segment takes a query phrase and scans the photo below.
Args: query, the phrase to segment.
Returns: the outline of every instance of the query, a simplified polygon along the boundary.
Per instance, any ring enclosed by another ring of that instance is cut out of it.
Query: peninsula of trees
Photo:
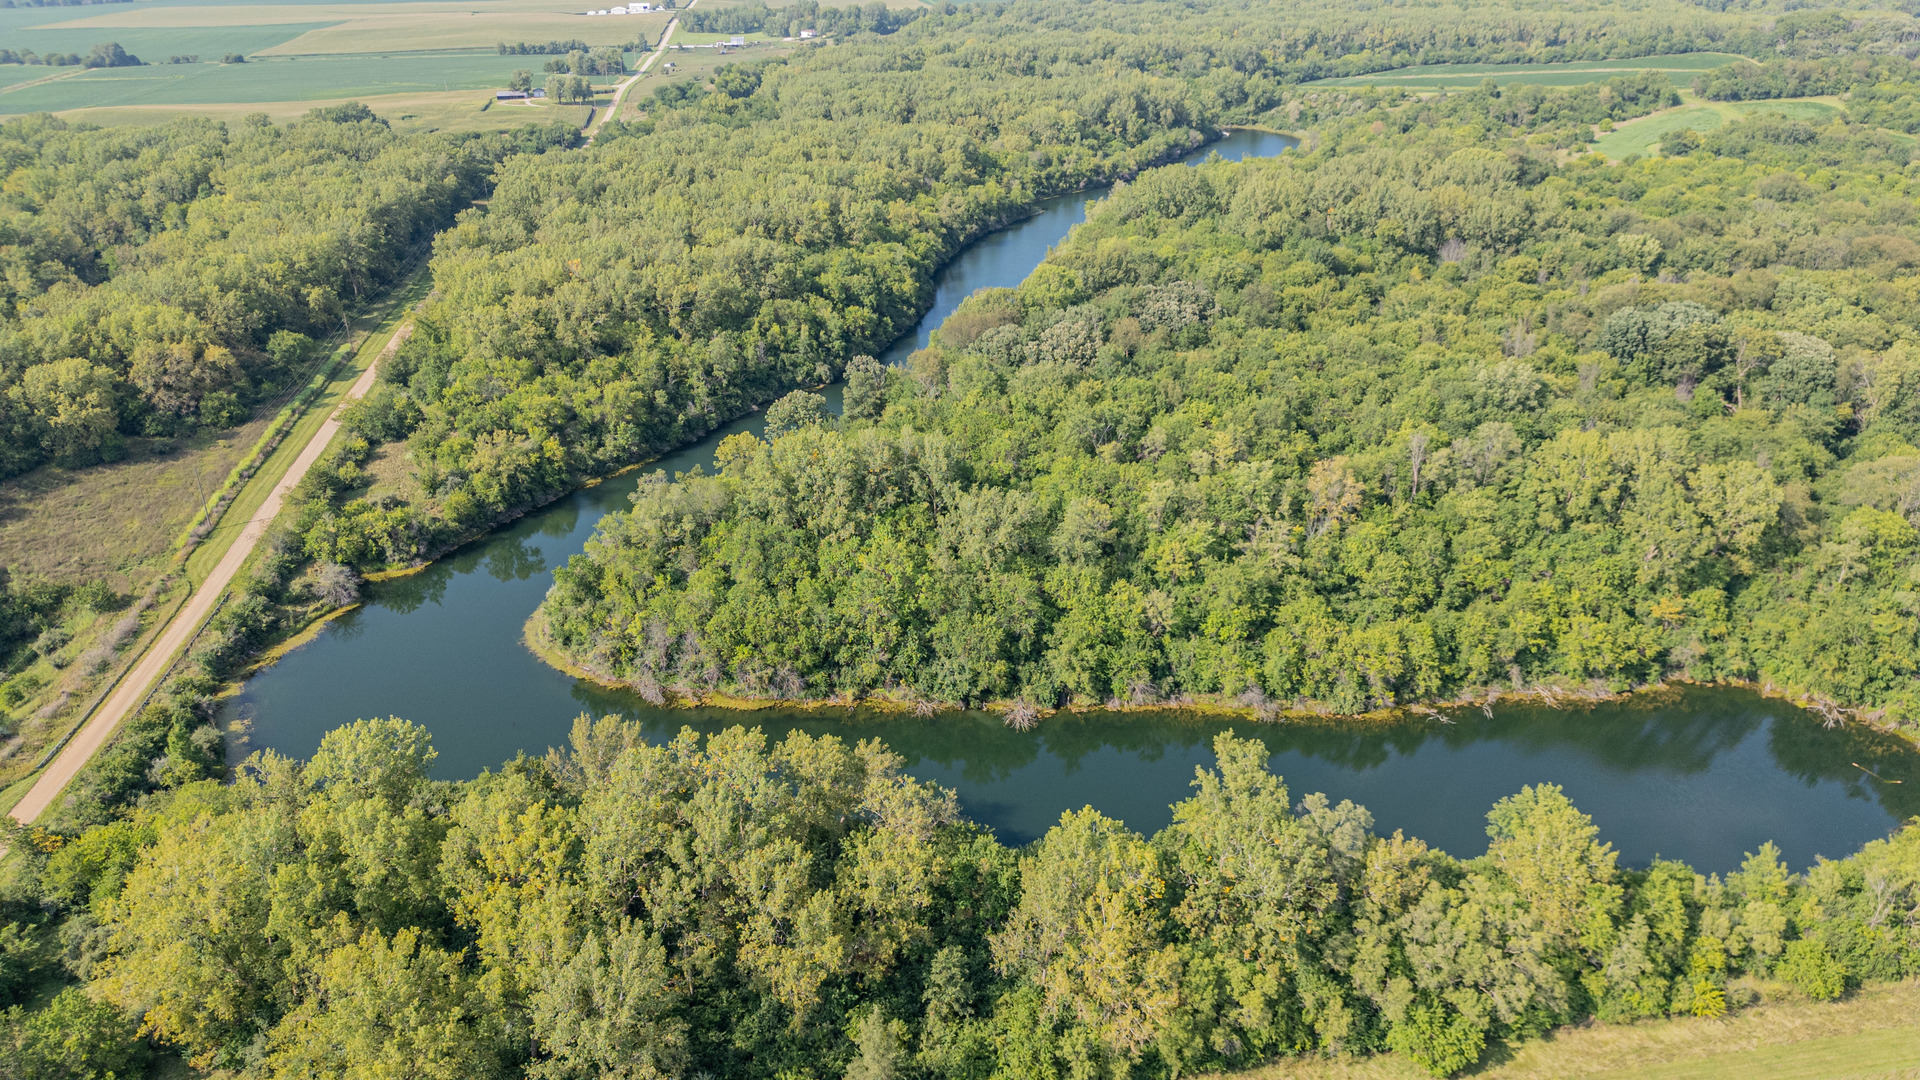
[[[974,296],[902,370],[854,361],[840,420],[791,397],[769,412],[768,440],[737,435],[720,449],[721,474],[647,484],[563,571],[543,611],[546,634],[577,666],[643,689],[809,698],[876,694],[945,703],[1205,700],[1346,712],[1544,685],[1622,689],[1669,677],[1763,682],[1914,720],[1920,674],[1915,558],[1920,551],[1920,363],[1909,140],[1860,125],[1758,117],[1700,137],[1693,153],[1625,163],[1558,155],[1526,133],[1592,101],[1658,98],[1646,83],[1616,79],[1597,94],[1546,96],[1515,130],[1516,97],[1490,89],[1429,101],[1324,96],[1299,114],[1318,146],[1267,161],[1154,170],[1118,190],[1018,289]]]

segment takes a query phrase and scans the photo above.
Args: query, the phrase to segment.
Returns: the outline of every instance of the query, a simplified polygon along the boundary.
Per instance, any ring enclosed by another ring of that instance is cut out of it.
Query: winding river
[[[967,811],[1011,843],[1035,839],[1065,811],[1089,804],[1147,833],[1166,825],[1218,732],[1230,726],[1265,740],[1295,797],[1317,790],[1368,806],[1382,832],[1400,829],[1463,857],[1485,850],[1484,815],[1493,802],[1529,783],[1559,782],[1633,865],[1661,856],[1684,859],[1703,871],[1727,871],[1767,839],[1776,841],[1793,867],[1847,854],[1920,812],[1920,752],[1897,738],[1859,729],[1828,730],[1802,710],[1740,690],[1696,688],[1567,711],[1511,703],[1434,720],[1256,725],[1166,713],[1060,714],[1030,733],[1013,732],[989,714],[951,714],[927,720],[855,710],[669,710],[568,677],[537,660],[519,641],[522,624],[548,591],[553,567],[581,550],[602,514],[625,508],[638,472],[585,489],[472,544],[418,574],[369,587],[367,601],[251,680],[225,707],[247,737],[231,740],[236,757],[257,748],[306,757],[327,730],[361,717],[397,715],[422,723],[435,735],[438,776],[467,778],[514,756],[564,744],[576,715],[621,713],[663,738],[686,724],[707,732],[734,723],[886,739],[917,776],[956,788]],[[1083,216],[1092,192],[1049,200],[1033,217],[974,243],[941,272],[933,310],[885,358],[898,363],[976,288],[1016,285]],[[1271,156],[1294,144],[1284,135],[1233,132],[1190,158]],[[670,473],[706,465],[721,437],[762,426],[756,414],[655,463]]]

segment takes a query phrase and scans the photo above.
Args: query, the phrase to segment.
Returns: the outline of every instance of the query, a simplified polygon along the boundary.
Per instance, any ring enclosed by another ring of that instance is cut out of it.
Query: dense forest
[[[769,411],[769,442],[738,436],[721,448],[721,475],[645,486],[565,570],[543,612],[553,641],[583,667],[646,689],[820,698],[881,692],[938,702],[1217,700],[1344,712],[1545,684],[1620,689],[1668,677],[1757,680],[1916,720],[1920,627],[1911,571],[1920,541],[1920,362],[1914,346],[1920,238],[1905,174],[1912,144],[1863,127],[1757,118],[1701,137],[1697,152],[1628,164],[1556,159],[1504,130],[1504,97],[1489,89],[1436,102],[1384,101],[1314,128],[1320,148],[1266,162],[1157,170],[1116,191],[1019,290],[974,296],[903,371],[854,366],[840,423],[798,406]]]
[[[344,313],[389,285],[406,260],[488,185],[493,165],[510,153],[572,140],[571,132],[466,138],[401,138],[364,110],[328,110],[281,128],[261,118],[233,126],[188,119],[154,127],[101,129],[42,116],[0,123],[0,367],[0,478],[48,461],[75,466],[115,459],[127,435],[167,435],[236,423],[260,396],[283,390],[292,375],[304,373],[315,339],[341,327]]]
[[[411,563],[602,474],[680,444],[793,388],[829,381],[855,356],[879,351],[925,309],[933,272],[965,242],[1018,216],[1040,198],[1135,174],[1208,138],[1225,122],[1297,123],[1299,99],[1277,116],[1291,82],[1412,61],[1585,59],[1683,49],[1752,47],[1798,55],[1853,48],[1899,35],[1912,18],[1890,15],[1841,26],[1654,4],[1625,21],[1611,8],[1470,8],[1444,19],[1224,2],[1181,9],[1175,34],[1161,5],[974,4],[770,63],[725,67],[708,82],[662,85],[639,123],[609,122],[592,149],[504,165],[490,205],[441,237],[433,265],[439,295],[354,425],[362,441],[343,448],[310,493],[301,527],[314,558],[363,570]],[[1597,122],[1635,117],[1674,100],[1665,80],[1632,75],[1601,100],[1534,88],[1507,99],[1501,119],[1556,145],[1584,145]],[[405,482],[370,485],[367,468],[382,445],[403,440],[409,463]]]
[[[1444,1076],[1565,1022],[1720,1015],[1768,994],[1832,1000],[1863,981],[1920,976],[1920,829],[1795,874],[1769,846],[1723,878],[1668,861],[1627,869],[1555,787],[1529,787],[1491,808],[1484,855],[1376,835],[1364,808],[1288,791],[1255,743],[1224,737],[1170,827],[1149,838],[1088,810],[1015,851],[878,745],[736,730],[649,746],[620,721],[580,722],[571,748],[462,783],[434,781],[425,731],[397,719],[340,728],[307,763],[263,755],[230,772],[209,702],[274,637],[355,599],[359,573],[414,563],[546,500],[765,406],[768,436],[725,442],[717,476],[656,477],[563,573],[535,628],[573,663],[649,695],[889,696],[923,705],[1001,700],[1022,725],[1061,703],[1217,701],[1263,717],[1538,689],[1617,690],[1667,678],[1755,680],[1911,726],[1920,667],[1920,299],[1913,181],[1916,20],[1898,9],[1776,12],[1763,4],[1524,2],[1436,7],[1018,0],[897,18],[835,8],[837,43],[668,85],[583,148],[565,131],[474,138],[398,135],[357,107],[291,123],[89,129],[41,117],[2,125],[0,444],[7,470],[110,458],[117,438],[232,422],[432,237],[435,294],[176,674],[0,862],[0,1007],[0,1079],[138,1075],[161,1055],[242,1077],[1161,1078],[1291,1056],[1392,1051]],[[1755,56],[1698,83],[1717,101],[1848,94],[1831,123],[1759,114],[1621,163],[1585,152],[1600,130],[1678,102],[1665,75],[1624,73],[1588,88],[1485,87],[1440,97],[1300,84],[1416,63],[1595,60],[1705,49]],[[937,267],[1044,196],[1124,181],[1022,287],[975,296],[900,370],[870,360],[927,308]],[[1302,149],[1271,161],[1156,169],[1236,122],[1302,132]],[[43,640],[49,611],[106,600],[42,582],[0,587],[0,649]],[[844,417],[809,391],[844,376]]]
[[[502,1077],[963,1078],[1025,1080],[1179,1076],[1281,1056],[1393,1051],[1442,1076],[1474,1064],[1496,1039],[1524,1040],[1570,1020],[1721,1015],[1751,999],[1758,978],[1821,1001],[1859,981],[1920,975],[1920,827],[1795,875],[1767,845],[1722,879],[1668,860],[1630,871],[1557,787],[1531,786],[1490,808],[1486,853],[1463,861],[1403,835],[1375,836],[1365,808],[1289,792],[1258,741],[1223,736],[1166,830],[1147,838],[1090,809],[1069,814],[1027,850],[1009,849],[959,814],[953,793],[912,779],[884,745],[794,734],[777,743],[744,728],[646,746],[631,726],[581,717],[570,749],[458,784],[427,779],[434,755],[424,731],[401,720],[364,721],[330,733],[310,762],[256,755],[231,786],[207,779],[168,787],[123,818],[78,835],[24,834],[0,890],[0,992],[13,992],[53,962],[87,980],[36,1012],[0,1012],[0,1076],[128,1076],[149,1054],[131,1019],[198,1067],[261,1077]]]

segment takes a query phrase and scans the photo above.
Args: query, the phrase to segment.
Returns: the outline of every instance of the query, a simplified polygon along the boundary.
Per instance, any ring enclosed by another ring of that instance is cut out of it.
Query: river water
[[[543,664],[520,643],[521,627],[551,585],[553,568],[581,550],[602,514],[625,508],[639,472],[585,489],[469,545],[418,574],[369,587],[365,603],[252,679],[226,706],[228,721],[244,721],[249,736],[232,741],[236,757],[257,748],[308,756],[326,731],[358,718],[395,715],[423,724],[434,734],[439,776],[464,779],[515,756],[563,745],[576,715],[618,713],[641,722],[651,736],[668,737],[685,724],[707,732],[735,723],[887,740],[917,776],[956,788],[968,813],[1014,844],[1036,838],[1065,811],[1091,805],[1146,833],[1168,824],[1170,804],[1185,797],[1196,766],[1211,764],[1212,737],[1229,726],[1267,742],[1295,797],[1317,790],[1368,806],[1382,831],[1400,829],[1463,857],[1485,850],[1485,814],[1494,801],[1530,783],[1560,783],[1632,865],[1660,856],[1684,859],[1702,871],[1726,871],[1769,838],[1797,868],[1820,856],[1841,857],[1920,812],[1920,753],[1898,739],[1862,730],[1827,730],[1804,711],[1744,691],[1702,688],[1565,712],[1517,704],[1462,711],[1443,721],[1236,724],[1166,713],[1057,715],[1029,734],[1010,731],[993,715],[963,713],[922,720],[858,710],[671,710],[571,678]],[[934,308],[884,359],[900,362],[972,291],[1017,285],[1079,221],[1093,192],[1049,200],[1035,216],[972,244],[939,274]],[[1285,136],[1236,131],[1190,158],[1272,156],[1294,144]],[[762,427],[756,413],[652,465],[672,473],[712,464],[712,449],[724,436]]]

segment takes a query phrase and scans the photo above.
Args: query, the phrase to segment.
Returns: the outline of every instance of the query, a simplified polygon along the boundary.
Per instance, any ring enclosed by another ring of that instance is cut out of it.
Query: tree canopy
[[[1860,981],[1920,975],[1920,827],[1796,875],[1767,844],[1726,877],[1705,877],[1674,861],[1629,870],[1558,787],[1531,786],[1491,808],[1486,853],[1460,859],[1400,834],[1377,836],[1365,808],[1287,789],[1258,741],[1221,734],[1169,827],[1148,838],[1091,809],[1068,813],[1031,847],[1013,851],[961,815],[951,792],[912,779],[883,744],[734,728],[648,745],[623,721],[580,718],[570,748],[456,784],[429,779],[434,754],[422,730],[401,720],[364,721],[329,733],[309,762],[256,754],[230,788],[205,780],[165,788],[123,820],[75,835],[41,834],[5,899],[13,935],[57,912],[70,968],[87,981],[42,1010],[0,1013],[8,1060],[120,1069],[146,1055],[133,1022],[198,1066],[263,1077],[930,1077],[1168,1077],[1330,1052],[1395,1052],[1442,1076],[1473,1065],[1494,1039],[1523,1040],[1569,1020],[1721,1015],[1750,999],[1755,974],[1824,1000]]]
[[[1543,684],[1621,689],[1668,677],[1764,681],[1913,719],[1920,639],[1909,571],[1920,540],[1920,401],[1905,144],[1865,127],[1757,118],[1706,136],[1698,153],[1617,165],[1586,155],[1561,164],[1509,127],[1506,96],[1490,89],[1433,102],[1322,98],[1317,149],[1266,161],[1153,170],[1115,191],[1019,289],[975,295],[902,370],[852,369],[843,421],[786,421],[722,446],[720,474],[646,484],[563,571],[543,611],[552,640],[576,662],[618,682],[793,698],[881,692],[944,703],[1021,699],[1040,705],[1197,699],[1345,712]]]

